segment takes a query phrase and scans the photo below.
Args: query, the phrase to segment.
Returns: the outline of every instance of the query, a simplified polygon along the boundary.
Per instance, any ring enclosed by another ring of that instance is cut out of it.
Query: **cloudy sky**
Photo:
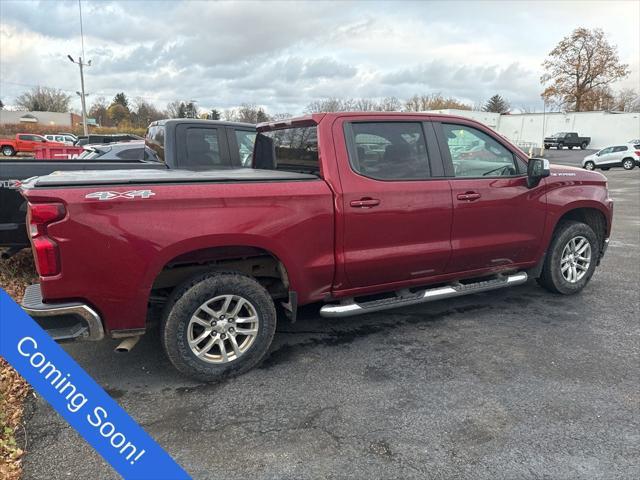
[[[614,87],[640,88],[640,1],[577,2],[488,1],[412,2],[306,2],[218,3],[202,1],[82,1],[86,58],[93,61],[85,76],[89,102],[100,95],[109,99],[120,90],[132,97],[142,97],[163,108],[171,100],[197,100],[199,107],[226,109],[246,102],[261,105],[271,112],[301,113],[310,101],[326,97],[375,97],[396,96],[403,99],[415,93],[443,93],[475,104],[498,92],[516,107],[542,108],[540,97],[541,62],[556,43],[576,27],[601,27],[618,47],[621,60],[631,65],[632,75]],[[67,53],[77,57],[81,52],[78,2],[0,0],[0,99],[9,106],[18,94],[33,85],[46,85],[74,93],[74,108],[80,108],[75,91],[80,89],[78,69],[66,57]]]

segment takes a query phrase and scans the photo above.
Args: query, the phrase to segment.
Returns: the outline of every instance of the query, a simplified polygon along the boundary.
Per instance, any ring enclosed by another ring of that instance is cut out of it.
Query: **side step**
[[[475,293],[483,292],[506,287],[519,285],[525,283],[528,277],[526,272],[520,272],[510,275],[501,275],[494,279],[465,284],[457,283],[446,286],[422,290],[414,293],[405,291],[397,292],[395,297],[387,298],[359,303],[352,299],[339,304],[326,304],[320,310],[320,316],[329,318],[351,316],[423,303]]]

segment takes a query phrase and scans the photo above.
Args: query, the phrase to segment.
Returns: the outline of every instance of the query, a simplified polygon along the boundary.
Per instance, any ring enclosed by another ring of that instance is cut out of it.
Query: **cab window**
[[[513,176],[519,173],[518,164],[513,153],[486,133],[470,126],[454,124],[442,124],[443,132],[451,158],[455,177],[492,177]]]
[[[421,122],[357,122],[346,125],[346,136],[349,146],[349,158],[352,169],[363,176],[378,180],[417,180],[431,178],[425,139]]]

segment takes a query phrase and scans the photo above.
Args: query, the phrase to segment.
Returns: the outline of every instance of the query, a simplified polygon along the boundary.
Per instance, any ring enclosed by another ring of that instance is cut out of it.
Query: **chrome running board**
[[[519,272],[511,275],[500,275],[493,279],[464,284],[456,283],[445,286],[421,290],[417,292],[411,292],[407,290],[395,292],[395,297],[386,298],[358,303],[352,297],[338,304],[326,304],[320,310],[321,316],[330,318],[352,316],[428,302],[498,289],[522,284],[526,282],[528,277],[526,272]]]

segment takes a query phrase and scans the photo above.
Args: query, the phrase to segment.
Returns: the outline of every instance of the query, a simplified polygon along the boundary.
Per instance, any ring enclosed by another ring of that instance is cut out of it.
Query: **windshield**
[[[561,137],[566,135],[566,132],[560,132],[553,134],[552,137]]]

